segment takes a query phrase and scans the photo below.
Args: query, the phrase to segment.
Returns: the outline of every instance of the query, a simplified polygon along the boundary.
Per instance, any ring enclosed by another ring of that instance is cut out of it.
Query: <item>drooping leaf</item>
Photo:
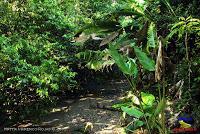
[[[131,96],[131,100],[134,104],[139,105],[140,105],[140,102],[137,96],[133,95]]]
[[[159,47],[157,57],[156,63],[155,74],[155,80],[156,82],[161,80],[162,73],[163,69],[163,60],[162,47],[162,43],[160,39],[159,40]]]
[[[174,35],[178,33],[180,31],[177,29],[175,29],[171,31],[170,34],[167,35],[166,40],[167,40],[171,39]]]
[[[138,72],[137,68],[137,64],[136,64],[134,59],[129,58],[127,62],[126,62],[125,58],[122,57],[114,47],[114,46],[111,45],[109,50],[110,54],[114,60],[115,62],[123,73],[129,75],[136,77],[137,77]]]
[[[187,18],[181,17],[179,19],[180,21],[174,24],[173,25],[171,29],[171,31],[169,35],[168,35],[166,39],[169,40],[171,38],[172,38],[173,35],[178,35],[178,37],[179,39],[183,37],[185,34],[185,32],[191,33],[190,32],[194,33],[198,31],[199,29],[200,24],[200,20],[198,19],[192,18],[191,16]]]
[[[146,53],[142,52],[138,47],[134,46],[134,50],[137,57],[142,65],[144,69],[146,69],[150,71],[154,71],[155,69],[155,62],[146,55]]]
[[[177,23],[173,25],[174,26],[170,29],[176,29],[174,28],[181,27],[183,25],[185,25],[185,22],[183,21],[181,21]]]
[[[94,33],[99,34],[103,33],[104,35],[106,32],[109,33],[117,31],[120,27],[119,28],[119,23],[116,21],[106,20],[102,20],[104,21],[99,21],[92,23],[94,24],[89,24],[88,26],[81,30],[85,32],[84,33],[88,34],[92,34]]]
[[[114,47],[114,46],[111,45],[109,49],[109,51],[112,57],[115,61],[115,62],[123,73],[128,74],[129,74],[128,67],[126,65],[125,59],[121,56],[123,55],[120,55]]]
[[[155,117],[159,115],[160,114],[163,109],[164,111],[164,109],[166,105],[166,101],[167,100],[163,99],[158,103],[156,110],[155,109],[154,115]]]
[[[84,32],[87,35],[94,34],[92,33],[101,34],[104,33],[102,34],[113,32],[118,30],[119,29],[118,25],[119,27],[119,23],[115,21],[107,20],[102,20],[104,21],[99,21],[92,23],[90,23],[86,25],[77,31],[75,35],[74,36],[76,37],[80,35],[80,34]]]
[[[144,114],[144,113],[137,109],[132,107],[132,108],[125,107],[121,107],[122,111],[126,113],[131,116],[138,118],[142,117]]]
[[[144,122],[140,120],[136,120],[135,122],[134,120],[134,129],[136,129],[143,126],[144,124]]]
[[[102,65],[102,69],[110,67],[112,69],[111,66],[112,68],[112,65],[116,62],[113,60],[107,60],[105,61],[104,61]],[[107,68],[107,70],[108,70],[108,69]]]

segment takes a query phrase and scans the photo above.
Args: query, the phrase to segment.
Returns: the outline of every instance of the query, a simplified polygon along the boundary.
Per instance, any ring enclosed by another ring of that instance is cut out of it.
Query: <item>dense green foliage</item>
[[[81,79],[78,79],[77,74],[74,70],[79,70],[79,61],[75,53],[82,51],[82,48],[75,46],[70,42],[73,38],[72,38],[76,32],[78,30],[87,23],[91,23],[93,17],[98,16],[106,3],[102,6],[102,1],[95,1],[92,6],[89,0],[84,2],[78,1],[41,0],[40,1],[34,0],[27,0],[23,1],[19,0],[9,1],[0,1],[0,81],[0,89],[1,123],[7,123],[8,119],[14,120],[18,120],[37,115],[48,106],[44,106],[49,105],[59,99],[59,97],[72,92],[77,93],[80,88]],[[96,12],[95,14],[91,14],[91,12]],[[37,112],[34,111],[35,107]]]
[[[200,120],[198,103],[200,79],[199,59],[200,39],[200,9],[198,0],[176,0],[172,1],[164,0],[64,0],[2,0],[0,3],[0,108],[0,120],[5,124],[7,119],[15,120],[24,119],[28,116],[32,116],[41,112],[40,110],[45,109],[44,105],[55,102],[64,94],[66,97],[70,93],[74,94],[81,93],[82,86],[89,80],[100,76],[96,73],[107,75],[110,70],[119,73],[115,66],[118,65],[119,69],[127,78],[130,83],[132,90],[131,96],[124,102],[113,106],[126,114],[132,117],[133,121],[126,125],[127,133],[142,127],[154,133],[167,133],[169,129],[165,126],[164,113],[167,99],[173,101],[177,99],[177,93],[179,93],[178,101],[173,105],[176,112],[185,107]],[[185,81],[181,91],[168,91],[180,80]],[[162,57],[156,60],[159,45],[162,46]],[[155,80],[153,75],[154,70],[161,79]],[[158,60],[163,61],[163,65],[158,66]],[[157,118],[161,114],[162,119]],[[32,109],[37,109],[37,113]]]
[[[189,111],[197,115],[199,108],[195,108],[198,102],[194,102],[196,96],[200,95],[196,91],[199,89],[194,86],[200,84],[197,82],[199,71],[195,69],[198,65],[196,60],[196,56],[199,57],[198,50],[199,52],[199,20],[192,17],[198,17],[198,13],[192,8],[193,13],[188,13],[194,3],[198,1],[194,1],[188,5],[181,5],[179,1],[173,2],[171,3],[166,0],[156,1],[131,1],[125,0],[123,1],[117,1],[110,6],[109,12],[105,13],[103,18],[98,20],[81,30],[86,34],[96,33],[96,36],[104,37],[100,44],[100,49],[107,50],[108,47],[101,48],[102,46],[109,45],[109,53],[107,56],[107,60],[112,62],[108,62],[108,66],[113,65],[113,59],[120,69],[128,78],[134,94],[139,98],[139,101],[142,100],[141,95],[138,91],[144,88],[143,90],[150,90],[147,88],[152,88],[150,83],[150,86],[145,85],[144,80],[145,82],[144,76],[148,76],[151,74],[143,70],[144,69],[154,72],[154,62],[148,58],[149,55],[156,55],[156,51],[158,50],[159,42],[161,42],[163,49],[163,60],[167,63],[164,63],[159,67],[161,71],[155,73],[160,73],[162,76],[162,81],[155,83],[154,88],[157,88],[158,93],[158,101],[152,109],[155,109],[151,112],[145,111],[144,106],[141,105],[142,101],[139,103],[139,111],[134,107],[133,102],[126,102],[121,105],[118,105],[124,112],[134,117],[132,122],[129,123],[127,127],[127,131],[132,131],[136,129],[135,118],[144,120],[138,120],[140,125],[145,127],[153,133],[168,133],[169,130],[165,127],[164,110],[166,107],[166,98],[170,98],[174,102],[174,95],[178,98],[177,94],[179,94],[180,103],[174,103],[175,112],[179,111],[181,107],[187,107],[183,110]],[[88,63],[92,64],[91,69],[97,70],[102,67],[101,64],[106,63],[101,56],[98,60],[92,60]],[[166,91],[172,87],[174,83],[174,81],[184,80],[185,84],[181,89],[172,89],[176,91]],[[121,51],[123,47],[128,45],[131,46],[134,51],[134,55],[127,55],[127,53],[119,54],[117,50]],[[161,119],[154,118],[160,114],[161,114]],[[180,11],[183,7],[188,9],[181,12]],[[172,96],[169,96],[171,92],[175,92]],[[159,88],[161,84],[162,89]],[[139,62],[142,65],[138,65]],[[151,57],[155,59],[154,56]]]
[[[77,85],[75,79],[74,80],[76,74],[67,64],[63,65],[61,63],[63,60],[69,58],[68,52],[66,51],[71,44],[69,42],[66,38],[69,33],[70,27],[69,22],[70,22],[64,14],[64,12],[57,1],[21,1],[5,2],[1,1],[1,11],[0,30],[1,34],[0,41],[0,80],[0,89],[1,87],[0,96],[0,103],[2,110],[1,119],[2,117],[4,122],[7,118],[14,119],[20,117],[17,119],[22,119],[29,114],[33,114],[34,107],[40,111],[43,105],[40,105],[41,102],[48,103],[57,99],[54,94],[76,89]]]

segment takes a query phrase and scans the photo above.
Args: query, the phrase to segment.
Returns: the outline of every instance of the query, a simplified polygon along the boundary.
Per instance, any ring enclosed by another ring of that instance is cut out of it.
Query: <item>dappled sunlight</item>
[[[41,123],[43,124],[41,125],[45,125],[43,126],[50,124],[55,123],[59,121],[59,119],[53,119],[53,120]]]
[[[117,84],[115,86],[116,81],[114,81],[109,85],[105,84],[103,88],[99,88],[104,95],[102,96],[97,96],[94,92],[93,94],[89,94],[74,101],[67,100],[63,100],[63,104],[62,102],[59,107],[55,108],[53,108],[51,113],[47,116],[44,117],[43,120],[42,124],[45,125],[52,126],[60,129],[61,130],[70,130],[83,129],[88,122],[92,123],[93,127],[93,129],[97,132],[106,131],[110,131],[116,127],[118,125],[120,125],[120,120],[119,120],[121,115],[122,114],[117,111],[112,111],[112,105],[116,103],[116,102],[121,96],[122,90],[118,89],[128,90],[126,81],[123,81],[123,86],[121,81]],[[109,91],[113,93],[111,95]]]

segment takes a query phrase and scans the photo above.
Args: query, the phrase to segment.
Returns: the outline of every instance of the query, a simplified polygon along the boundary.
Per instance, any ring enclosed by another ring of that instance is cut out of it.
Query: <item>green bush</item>
[[[3,107],[3,110],[8,112],[12,114],[16,112],[17,108],[25,106],[35,101],[48,99],[52,100],[52,97],[57,93],[63,91],[72,90],[76,86],[76,82],[74,79],[76,73],[71,71],[68,66],[63,66],[59,65],[59,61],[58,56],[61,56],[55,53],[64,47],[58,44],[54,43],[50,43],[50,42],[38,36],[26,39],[21,38],[18,35],[10,37],[5,37],[3,34],[0,38],[0,84],[0,96],[1,107]]]
[[[38,0],[40,1],[32,0],[16,0],[14,1],[0,1],[0,108],[1,118],[5,117],[13,119],[17,117],[24,118],[28,115],[31,116],[31,113],[40,113],[39,109],[45,109],[44,105],[47,104],[49,105],[53,100],[57,99],[60,94],[77,89],[77,81],[75,80],[76,72],[73,72],[69,65],[73,60],[68,59],[73,59],[72,48],[68,38],[73,34],[73,30],[79,23],[71,19],[78,15],[73,12],[74,3],[73,1],[65,2],[54,0]],[[35,107],[37,112],[34,111]]]

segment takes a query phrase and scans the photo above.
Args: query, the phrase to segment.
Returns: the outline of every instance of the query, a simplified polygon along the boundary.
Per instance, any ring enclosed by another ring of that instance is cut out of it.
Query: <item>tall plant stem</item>
[[[188,64],[188,79],[189,83],[188,84],[188,90],[191,91],[191,85],[190,87],[191,83],[191,66],[189,58],[189,54],[188,41],[188,34],[186,31],[185,37],[185,41],[186,55],[186,60]]]
[[[165,71],[163,68],[164,74],[163,72],[162,85],[163,92],[162,97],[162,101],[165,101],[165,95],[166,91],[165,87],[167,84],[165,80]],[[164,134],[166,133],[165,122],[165,113],[163,108],[161,114],[161,118],[162,122],[161,120],[162,127],[162,131],[163,129]]]
[[[159,98],[160,102],[162,100],[161,89],[161,85],[159,83],[158,86]]]
[[[162,71],[162,77],[160,81],[159,79],[159,88],[158,86],[159,92],[159,96],[160,102],[163,101],[165,101],[165,97],[166,91],[165,86],[166,88],[167,83],[165,79],[165,69],[164,64],[165,64],[164,62],[162,67],[161,65]],[[165,114],[164,109],[166,108],[163,108],[160,114],[161,116],[161,120],[160,124],[161,122],[161,129],[162,127],[161,131],[163,131],[160,133],[165,134],[166,133],[165,120]],[[161,86],[162,88],[162,93],[161,90]]]
[[[135,82],[134,81],[132,77],[130,77],[130,79],[125,75],[126,78],[131,86],[131,88],[132,88],[134,93],[135,93],[138,98],[139,102],[140,105],[139,105],[141,109],[144,114],[144,118],[147,125],[147,127],[149,134],[151,134],[151,131],[147,118],[146,118],[144,109],[142,105],[142,102],[140,98],[141,98],[141,96],[140,92],[137,91]]]
[[[186,54],[186,60],[189,61],[189,57],[188,44],[187,39],[188,41],[188,33],[186,31],[185,38],[185,42]]]
[[[176,15],[170,4],[167,0],[163,0],[165,4],[169,10],[172,15],[176,16]]]
[[[163,84],[162,87],[163,93],[162,94],[162,98],[166,98],[165,97],[166,90],[165,87],[167,84],[165,80],[164,74],[163,73],[162,84]]]

